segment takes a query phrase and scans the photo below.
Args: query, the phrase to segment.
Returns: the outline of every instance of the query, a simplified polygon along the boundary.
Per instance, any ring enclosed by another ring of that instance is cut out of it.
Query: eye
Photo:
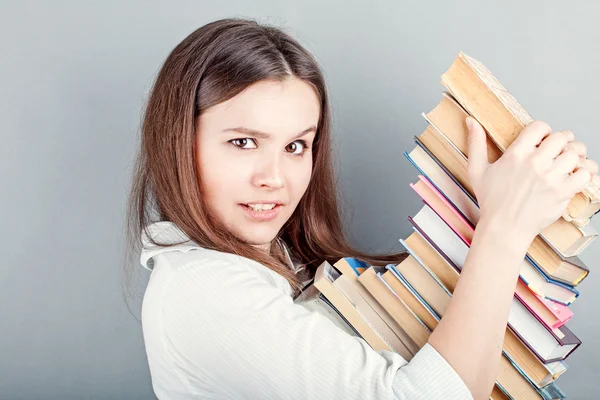
[[[294,155],[303,155],[308,146],[307,147],[307,143],[303,140],[298,140],[291,143],[287,146],[286,147],[286,151]]]
[[[229,140],[229,142],[239,149],[242,150],[257,148],[257,146],[255,140],[251,138],[239,138],[235,139]],[[249,144],[252,144],[252,146],[248,147]]]

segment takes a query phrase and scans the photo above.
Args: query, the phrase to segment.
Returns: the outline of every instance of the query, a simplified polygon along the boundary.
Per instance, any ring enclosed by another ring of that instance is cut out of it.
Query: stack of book
[[[448,91],[443,93],[440,102],[428,113],[422,114],[428,123],[424,132],[414,138],[416,144],[412,151],[403,153],[417,171],[418,179],[410,186],[425,204],[414,216],[408,216],[413,232],[401,241],[409,256],[397,265],[373,266],[353,258],[342,258],[334,264],[322,263],[316,273],[313,287],[305,291],[298,300],[319,302],[347,324],[344,328],[363,338],[374,349],[395,351],[408,360],[424,345],[444,314],[467,256],[480,211],[467,175],[468,135],[465,119],[469,114],[479,121],[488,133],[488,151],[490,163],[499,158],[520,132],[532,119],[514,98],[480,62],[460,52],[451,66],[442,76],[442,82]],[[588,269],[577,256],[599,235],[589,220],[600,208],[600,191],[592,184],[573,198],[564,215],[535,238],[522,263],[506,329],[499,373],[490,399],[561,399],[566,396],[555,383],[568,367],[564,360],[582,343],[566,324],[573,315],[569,307],[579,296],[577,286],[588,274]]]

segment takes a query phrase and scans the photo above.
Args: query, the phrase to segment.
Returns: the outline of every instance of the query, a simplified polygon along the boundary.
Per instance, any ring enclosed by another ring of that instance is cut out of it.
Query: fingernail
[[[466,120],[466,124],[469,130],[472,130],[473,124],[472,118],[471,117],[467,117]]]

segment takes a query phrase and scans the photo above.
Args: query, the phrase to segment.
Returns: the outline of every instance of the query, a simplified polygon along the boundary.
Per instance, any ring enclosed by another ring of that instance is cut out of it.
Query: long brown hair
[[[219,20],[203,26],[190,34],[169,54],[159,72],[151,91],[144,114],[141,129],[141,147],[135,165],[127,215],[128,250],[135,251],[141,247],[141,236],[147,226],[154,221],[172,221],[193,241],[205,248],[236,254],[259,262],[286,278],[296,293],[300,286],[299,279],[274,252],[269,254],[242,241],[221,226],[209,213],[202,195],[196,168],[195,134],[197,117],[208,108],[233,97],[252,84],[264,80],[283,80],[293,76],[311,85],[320,100],[320,117],[313,146],[313,172],[307,190],[293,214],[281,230],[279,236],[289,246],[295,257],[305,264],[309,274],[313,274],[319,264],[325,260],[333,263],[343,257],[355,257],[377,266],[405,259],[406,253],[379,255],[366,254],[351,247],[344,234],[340,214],[331,151],[330,110],[324,77],[314,57],[289,35],[280,29],[260,24],[253,20],[233,18]],[[129,269],[138,266],[125,265]]]

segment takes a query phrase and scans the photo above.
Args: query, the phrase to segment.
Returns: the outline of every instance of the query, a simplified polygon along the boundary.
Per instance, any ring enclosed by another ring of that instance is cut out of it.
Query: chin
[[[242,240],[252,245],[262,245],[273,241],[277,235],[280,229],[276,229],[271,226],[258,227],[254,226],[255,227],[250,227],[242,232],[238,232],[236,236]]]

